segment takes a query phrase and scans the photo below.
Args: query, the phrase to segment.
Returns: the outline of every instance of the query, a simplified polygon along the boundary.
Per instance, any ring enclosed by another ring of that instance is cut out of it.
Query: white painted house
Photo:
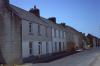
[[[57,24],[56,22],[56,18],[54,17],[52,17],[48,19],[49,21],[49,25],[51,25],[52,29],[52,51],[53,53],[65,51],[67,47],[66,46],[66,38],[65,31],[62,27],[62,26]]]
[[[31,13],[30,13],[26,11],[27,15],[26,13],[26,17],[30,18],[32,18],[28,20],[24,19],[26,20],[22,20],[22,54],[23,58],[26,57],[33,56],[31,55],[38,56],[45,55],[51,53],[51,47],[50,49],[51,45],[51,29],[52,28],[48,27],[48,24],[44,22],[40,19],[39,18],[40,16],[38,11],[38,15],[37,14],[38,17],[35,16],[34,11],[36,11],[36,13],[38,9],[35,7],[34,6],[33,13],[31,9]],[[25,15],[24,11],[22,11],[19,13],[23,12]],[[27,16],[28,15],[30,16]]]

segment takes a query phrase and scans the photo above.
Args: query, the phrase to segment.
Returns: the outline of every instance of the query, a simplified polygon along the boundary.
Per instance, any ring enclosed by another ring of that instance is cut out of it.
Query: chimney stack
[[[35,5],[34,8],[30,9],[29,12],[33,13],[35,16],[40,17],[40,10],[38,8],[37,9]]]
[[[5,8],[8,6],[9,2],[9,0],[0,0],[0,12],[4,12]]]
[[[47,19],[51,21],[54,23],[56,23],[56,18],[55,17],[51,17]]]
[[[5,0],[5,3],[9,4],[9,0]]]
[[[66,25],[65,23],[61,23],[61,24],[64,28]]]

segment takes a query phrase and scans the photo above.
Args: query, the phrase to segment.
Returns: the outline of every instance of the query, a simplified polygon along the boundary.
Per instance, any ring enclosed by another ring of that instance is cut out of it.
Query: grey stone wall
[[[4,14],[3,12],[1,17],[0,15],[0,47],[2,55],[6,63],[10,66],[13,64],[17,64],[21,63],[21,30],[20,25],[21,27],[21,21],[16,15],[11,13],[11,12],[7,10],[6,12],[5,10]]]
[[[4,28],[3,30],[4,25],[2,15],[0,13],[0,64],[5,64],[5,61],[3,56],[2,53],[1,49],[3,41],[2,43],[2,37],[4,30],[3,32]]]

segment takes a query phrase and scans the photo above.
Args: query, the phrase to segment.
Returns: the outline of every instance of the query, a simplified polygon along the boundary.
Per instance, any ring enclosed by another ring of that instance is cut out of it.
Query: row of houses
[[[92,47],[100,46],[100,39],[95,37],[95,36],[90,35],[86,36],[81,32],[78,31],[70,26],[69,26],[62,22],[58,24],[55,17],[45,18],[41,17],[40,15],[40,11],[36,6],[28,11],[25,10],[15,6],[9,3],[9,0],[0,0],[0,59],[0,64],[4,63],[5,64],[9,64],[11,66],[10,64],[18,64],[23,63],[23,59],[32,56],[36,56],[40,57],[46,55],[52,55],[53,53],[64,52],[69,52],[74,51],[80,49],[85,49],[89,47],[89,46]]]
[[[100,47],[100,38],[97,37],[91,34],[88,34],[87,37],[87,42],[89,43],[87,43],[89,47],[93,48],[98,47]]]

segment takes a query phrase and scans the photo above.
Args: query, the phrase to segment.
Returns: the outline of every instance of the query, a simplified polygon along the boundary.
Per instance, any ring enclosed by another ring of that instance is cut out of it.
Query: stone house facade
[[[10,8],[9,3],[9,1],[7,0],[0,0],[0,4],[1,2],[0,7],[0,49],[1,53],[0,56],[2,54],[4,60],[6,64],[8,64],[21,63],[22,62],[21,57],[22,59],[21,54],[21,28],[20,30],[21,26],[21,20],[15,12],[14,14],[14,11]]]

